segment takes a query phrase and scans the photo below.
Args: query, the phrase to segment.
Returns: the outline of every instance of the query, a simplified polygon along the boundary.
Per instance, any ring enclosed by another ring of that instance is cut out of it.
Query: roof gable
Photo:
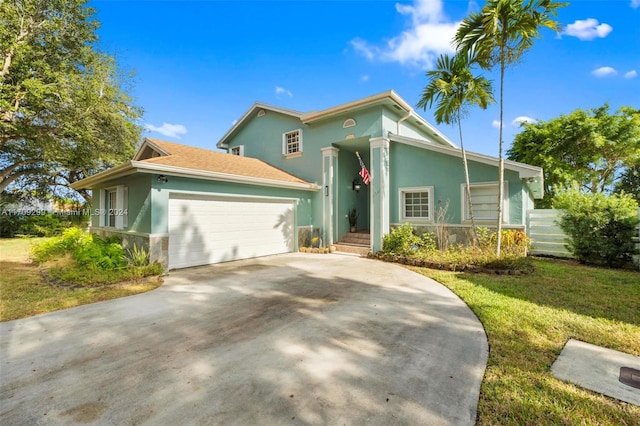
[[[223,149],[227,147],[227,140],[234,135],[252,119],[266,115],[269,111],[297,118],[299,119],[303,114],[301,112],[258,102],[255,102],[243,115],[240,119],[238,119],[227,133],[216,144],[217,148]]]

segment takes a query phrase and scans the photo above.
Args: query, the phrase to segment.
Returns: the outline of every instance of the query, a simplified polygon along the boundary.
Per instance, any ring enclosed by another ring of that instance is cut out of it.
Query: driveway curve
[[[0,324],[0,423],[4,425],[73,424],[214,424],[263,425],[380,424],[474,425],[477,403],[488,352],[485,330],[470,309],[444,286],[397,265],[340,255],[289,254],[170,272],[162,286],[152,292]]]

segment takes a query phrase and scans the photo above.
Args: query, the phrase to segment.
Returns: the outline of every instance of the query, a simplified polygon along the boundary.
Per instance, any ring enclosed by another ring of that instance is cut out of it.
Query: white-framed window
[[[475,219],[481,221],[493,221],[497,220],[498,214],[498,182],[483,182],[481,183],[471,183],[470,188],[471,202]],[[461,188],[462,216],[464,221],[470,221],[471,219],[469,212],[466,189],[466,185],[462,183]],[[508,181],[504,181],[503,186],[503,223],[509,223]]]
[[[282,149],[283,155],[288,158],[295,157],[302,155],[303,148],[302,133],[302,129],[295,129],[297,130],[290,131],[283,134]]]
[[[117,185],[119,186],[109,188],[102,190],[100,198],[101,202],[101,209],[98,211],[100,215],[100,225],[106,227],[110,227],[118,229],[123,229],[128,227],[128,188],[123,185]]]
[[[415,187],[399,188],[399,216],[402,221],[414,222],[425,221],[433,221],[434,202],[433,199],[434,190],[433,186],[425,186],[421,187]]]
[[[238,156],[244,156],[244,145],[238,145],[240,146],[232,147],[230,150],[230,154]]]

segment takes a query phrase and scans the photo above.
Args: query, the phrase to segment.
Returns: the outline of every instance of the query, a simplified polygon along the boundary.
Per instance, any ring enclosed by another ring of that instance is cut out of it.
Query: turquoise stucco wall
[[[449,199],[449,206],[447,214],[449,224],[461,224],[461,185],[465,183],[462,159],[460,158],[404,144],[391,142],[390,185],[390,223],[399,223],[399,187],[434,186],[434,209]],[[523,185],[516,172],[505,169],[505,179],[508,183],[510,201],[509,208],[509,225],[523,225]],[[497,167],[490,165],[469,161],[469,168],[470,182],[496,182],[498,175]]]
[[[151,233],[151,196],[150,192],[152,175],[140,173],[101,183],[99,187],[92,188],[92,210],[101,209],[104,207],[100,205],[100,191],[112,187],[119,185],[125,185],[128,189],[128,225],[126,230],[131,232],[146,233]],[[99,215],[92,215],[91,220],[91,226],[95,227],[99,226]]]
[[[293,189],[277,188],[255,185],[204,180],[180,177],[168,176],[168,183],[162,183],[152,180],[151,198],[152,202],[152,207],[151,227],[152,233],[168,233],[168,201],[170,192],[192,192],[216,194],[242,195],[260,197],[270,197],[296,199],[296,227],[309,226],[320,227],[322,218],[315,213],[312,206],[322,205],[322,191],[306,191]]]
[[[252,118],[227,141],[229,148],[244,145],[244,156],[259,158],[270,164],[287,171],[299,177],[322,186],[323,182],[322,155],[321,149],[332,146],[339,142],[344,144],[347,134],[354,134],[360,141],[381,135],[383,110],[382,106],[375,106],[355,112],[336,116],[306,126],[297,118],[267,110],[265,116]],[[358,226],[361,230],[369,228],[369,198],[368,187],[356,194],[351,188],[351,184],[360,169],[354,152],[342,149],[339,154],[338,169],[335,184],[336,195],[333,208],[337,208],[334,224],[334,239],[340,239],[348,229],[349,225],[345,216],[349,208],[355,206],[360,212]],[[282,155],[282,133],[296,129],[302,129],[303,151],[301,157],[287,158]],[[313,226],[322,226],[322,196],[310,197],[314,201],[311,210]],[[356,121],[356,126],[343,129],[343,122],[350,117]],[[368,165],[368,146],[361,154]]]

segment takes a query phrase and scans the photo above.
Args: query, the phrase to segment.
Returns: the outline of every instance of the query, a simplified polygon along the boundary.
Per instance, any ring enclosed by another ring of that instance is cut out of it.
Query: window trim
[[[118,185],[105,188],[100,191],[100,215],[99,224],[103,227],[121,230],[128,228],[128,188],[124,185]],[[113,210],[121,210],[124,214],[113,214],[113,225],[111,225],[110,220],[111,215],[108,213]],[[114,194],[115,202],[115,207],[110,205],[110,194]]]
[[[230,148],[229,149],[229,153],[232,155],[240,156],[244,156],[244,145],[240,145]],[[238,150],[238,154],[234,154],[233,151],[233,150],[237,149]]]
[[[510,224],[509,214],[510,216],[509,203],[509,182],[505,179],[503,182],[503,198],[502,202],[503,212],[503,224]],[[469,215],[467,198],[466,195],[466,184],[462,183],[460,186],[461,190],[461,213],[462,223],[470,223],[471,219]],[[498,188],[498,181],[491,181],[489,182],[482,182],[470,183],[471,191],[473,188],[492,187]],[[496,222],[497,217],[481,217],[475,216],[474,219],[478,222],[487,223]]]
[[[283,133],[282,138],[282,155],[287,158],[294,158],[302,156],[303,150],[303,133],[301,128],[297,128],[299,129],[294,129]],[[287,135],[294,134],[292,133],[298,132],[298,151],[290,153],[288,153],[287,144]]]
[[[429,223],[434,221],[434,186],[421,186],[419,187],[404,187],[398,188],[398,216],[401,222],[420,223]],[[419,193],[422,192],[428,192],[428,217],[405,217],[405,194],[410,193]]]

